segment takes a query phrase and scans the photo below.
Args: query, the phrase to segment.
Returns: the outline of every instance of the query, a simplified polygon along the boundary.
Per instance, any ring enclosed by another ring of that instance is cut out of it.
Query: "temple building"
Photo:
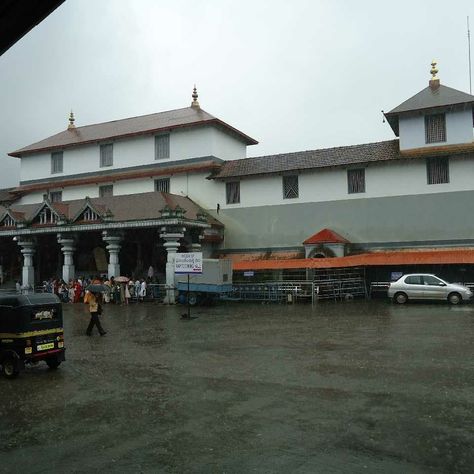
[[[428,86],[384,115],[397,138],[388,141],[249,158],[246,149],[258,141],[201,109],[195,88],[190,107],[88,126],[76,126],[72,111],[67,130],[9,154],[21,160],[21,177],[18,187],[0,191],[0,262],[10,278],[20,278],[26,286],[57,274],[66,280],[80,274],[126,274],[140,277],[151,264],[172,289],[174,283],[173,260],[176,252],[201,249],[205,256],[232,258],[236,270],[302,268],[369,264],[384,265],[396,256],[398,265],[409,265],[414,256],[428,264],[474,264],[474,233],[469,214],[474,198],[474,96],[440,84],[434,61]]]

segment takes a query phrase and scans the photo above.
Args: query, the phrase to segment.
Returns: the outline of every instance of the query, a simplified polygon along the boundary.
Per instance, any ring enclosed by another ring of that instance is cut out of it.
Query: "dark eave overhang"
[[[175,174],[190,172],[211,171],[218,169],[223,165],[213,160],[207,160],[199,162],[165,167],[161,166],[153,166],[152,168],[140,169],[132,171],[117,170],[117,172],[106,171],[99,174],[92,173],[82,177],[64,177],[64,179],[44,180],[30,184],[24,184],[12,190],[11,193],[22,195],[30,192],[92,184],[109,183],[115,181],[136,179]]]
[[[460,111],[465,110],[472,108],[473,120],[473,127],[474,125],[474,104],[471,100],[471,102],[465,102],[456,104],[433,107],[420,108],[415,110],[411,110],[400,112],[393,112],[383,113],[396,136],[399,137],[399,118],[401,117],[405,118],[422,116],[439,113],[448,112]]]
[[[3,0],[0,4],[0,56],[4,53],[19,40],[48,16],[65,1],[63,0],[43,0],[39,1],[25,0]]]

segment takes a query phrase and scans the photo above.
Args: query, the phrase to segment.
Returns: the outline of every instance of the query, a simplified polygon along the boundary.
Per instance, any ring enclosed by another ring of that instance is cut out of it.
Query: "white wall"
[[[430,143],[425,143],[425,120],[424,116],[399,118],[399,127],[400,150],[445,145],[465,143],[472,143],[473,139],[473,127],[472,108],[468,110],[451,112],[446,112],[446,142]]]
[[[417,195],[456,191],[468,191],[473,189],[474,177],[474,161],[467,159],[453,158],[449,159],[449,169],[450,183],[427,185],[426,159],[419,159],[366,165],[365,171],[366,193],[348,194],[347,169],[339,168],[319,170],[301,173],[299,177],[299,197],[295,199],[283,199],[282,176],[272,176],[247,178],[240,181],[240,204],[226,204],[225,183],[221,183],[220,190],[215,190],[214,194],[223,209],[227,208],[252,207],[270,205],[284,205],[296,203],[320,202],[406,195]]]
[[[65,149],[63,153],[63,172],[51,174],[51,153],[46,153],[26,156],[21,159],[20,181],[26,181],[69,176],[78,174],[96,172],[158,163],[163,164],[169,162],[211,156],[215,156],[222,159],[238,159],[246,156],[246,145],[239,140],[213,127],[208,126],[199,128],[175,130],[170,133],[170,157],[166,159],[155,160],[155,142],[154,136],[144,136],[102,143],[113,143],[113,166],[107,167],[100,167],[100,143]]]
[[[213,145],[212,147],[213,155],[224,160],[232,160],[244,158],[246,157],[246,151],[247,147],[246,144],[236,139],[230,135],[216,128],[212,128],[212,133]]]
[[[410,195],[418,195],[456,191],[468,191],[473,189],[474,177],[474,161],[466,158],[451,158],[449,162],[450,183],[427,185],[426,159],[420,158],[409,160],[371,164],[365,167],[366,193],[347,194],[347,169],[341,168],[326,169],[304,172],[299,175],[299,197],[295,199],[283,199],[282,176],[277,175],[247,178],[240,180],[240,192],[241,202],[237,204],[226,204],[226,189],[225,182],[205,179],[210,175],[206,172],[161,176],[170,178],[170,193],[188,196],[203,208],[214,210],[218,203],[222,209],[226,209],[313,202],[323,202],[343,200],[357,200],[369,198]],[[134,180],[111,181],[103,184],[114,184],[114,195],[122,195],[149,192],[154,191],[154,178],[143,178]],[[83,199],[87,196],[98,197],[99,185],[89,185],[63,188],[63,200]],[[18,204],[26,204],[43,201],[43,192],[38,192],[23,197]],[[62,189],[52,187],[50,191]]]

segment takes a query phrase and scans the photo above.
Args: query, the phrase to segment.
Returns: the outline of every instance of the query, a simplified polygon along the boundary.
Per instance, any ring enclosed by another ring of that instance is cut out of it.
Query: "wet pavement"
[[[106,307],[102,322],[108,333],[104,338],[84,336],[89,317],[85,305],[64,305],[67,360],[55,373],[42,364],[29,368],[13,381],[0,378],[0,472],[26,473],[67,472],[256,473],[472,473],[474,468],[474,364],[472,354],[474,342],[474,306],[420,305],[395,306],[385,301],[353,301],[294,306],[231,304],[192,309],[198,319],[187,321],[178,318],[185,309],[151,304]]]

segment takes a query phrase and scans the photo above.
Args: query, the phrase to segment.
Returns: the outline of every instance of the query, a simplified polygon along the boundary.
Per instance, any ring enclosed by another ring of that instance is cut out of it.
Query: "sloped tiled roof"
[[[457,106],[465,106],[474,105],[474,96],[452,88],[440,84],[437,88],[432,88],[428,86],[384,115],[387,119],[397,137],[399,134],[399,116],[405,114],[412,113],[415,111],[420,111],[432,109],[437,109],[442,110],[446,107]]]
[[[185,127],[208,125],[218,126],[235,135],[249,145],[256,144],[257,141],[201,109],[194,107],[188,107],[169,111],[96,124],[72,128],[10,153],[9,156],[20,157],[26,154],[60,149],[107,140],[159,132]]]
[[[90,201],[94,208],[99,211],[104,215],[109,211],[112,215],[111,222],[119,222],[141,220],[149,220],[161,217],[160,211],[167,205],[174,210],[178,205],[186,211],[184,215],[184,219],[197,220],[197,214],[204,212],[196,203],[187,197],[166,193],[154,192],[129,195],[122,195],[99,198],[90,198]],[[81,199],[58,203],[52,203],[51,205],[56,211],[70,220],[77,216],[80,211],[84,206],[86,199]],[[14,215],[22,216],[22,220],[30,221],[44,203],[12,206],[9,211],[16,214]],[[206,213],[207,222],[213,226],[222,227],[222,224],[216,219]],[[0,206],[0,216],[4,215],[6,208]]]
[[[320,231],[307,239],[303,243],[304,245],[309,244],[332,243],[349,243],[346,239],[334,231],[326,228]]]
[[[220,171],[212,177],[218,179],[284,172],[350,165],[400,159],[398,139],[380,142],[323,149],[273,155],[229,161],[225,162]]]
[[[11,191],[15,188],[9,188],[5,189],[0,189],[0,203],[9,203],[14,201],[17,199],[17,195],[16,197]]]

